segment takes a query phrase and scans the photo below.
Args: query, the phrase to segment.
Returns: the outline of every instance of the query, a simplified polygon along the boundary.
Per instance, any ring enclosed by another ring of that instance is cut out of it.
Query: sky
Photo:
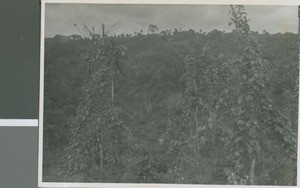
[[[132,34],[141,30],[145,32],[150,24],[156,25],[160,30],[173,29],[175,28],[184,30],[193,29],[197,31],[202,30],[208,32],[214,29],[223,30],[230,32],[233,28],[228,25],[230,20],[229,5],[137,5],[99,4],[46,4],[45,13],[45,37],[52,37],[56,35],[69,35],[76,34],[80,35],[78,29],[82,31],[83,25],[95,26],[96,30],[100,30],[102,22],[106,25],[112,25],[117,22],[120,22],[112,34]],[[251,30],[261,32],[265,30],[271,33],[282,33],[289,32],[298,33],[298,10],[297,6],[267,5],[247,5],[245,8],[248,15]],[[77,28],[74,25],[76,22]]]

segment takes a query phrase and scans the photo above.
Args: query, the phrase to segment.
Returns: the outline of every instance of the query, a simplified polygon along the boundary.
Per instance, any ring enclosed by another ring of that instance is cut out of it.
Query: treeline
[[[84,38],[76,35],[68,36],[57,36],[45,39],[44,160],[44,181],[101,182],[229,184],[296,185],[296,162],[298,94],[298,58],[297,35],[291,33],[275,34],[251,32],[243,6],[232,7],[232,24],[236,27],[231,33],[215,30],[208,32],[190,30],[186,31],[170,30],[145,34],[142,31],[133,35],[103,36],[94,33]]]

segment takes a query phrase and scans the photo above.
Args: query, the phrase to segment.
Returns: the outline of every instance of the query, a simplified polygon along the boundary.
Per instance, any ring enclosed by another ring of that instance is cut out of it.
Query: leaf
[[[237,124],[241,125],[244,125],[246,123],[242,120],[239,120],[238,119]]]
[[[253,152],[253,148],[247,143],[246,145],[248,153],[252,153]]]
[[[257,119],[254,120],[254,125],[258,125]]]
[[[251,146],[252,146],[256,145],[257,141],[253,139],[250,139],[249,142]]]
[[[246,126],[249,127],[250,127],[251,123],[251,121],[247,121]]]
[[[225,89],[224,92],[226,94],[230,91],[227,89]]]
[[[229,176],[232,172],[231,168],[227,167],[226,166],[224,170],[226,175]]]
[[[222,98],[220,98],[219,101],[221,103],[225,100]]]
[[[206,129],[205,128],[204,126],[200,126],[196,128],[197,133],[198,132],[201,132]]]
[[[242,131],[245,130],[245,126],[239,126],[238,129]]]
[[[252,100],[254,98],[250,95],[247,95],[246,98],[247,101]]]
[[[238,99],[238,103],[241,104],[242,102],[242,96],[239,96]]]
[[[254,150],[258,153],[262,150],[261,149],[258,143],[257,142],[254,146]]]
[[[242,140],[244,138],[241,136],[237,136],[234,140],[236,143]]]

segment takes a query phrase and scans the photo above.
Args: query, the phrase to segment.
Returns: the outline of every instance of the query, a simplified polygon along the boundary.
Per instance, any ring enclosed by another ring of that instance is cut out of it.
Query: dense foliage
[[[247,16],[243,6],[231,6],[231,25],[235,27],[231,33],[215,30],[207,33],[193,30],[184,31],[168,30],[159,32],[159,27],[150,25],[148,33],[139,32],[134,35],[95,35],[92,31],[87,39],[77,35],[46,38],[45,47],[45,93],[44,150],[43,181],[106,182],[228,184],[287,185],[296,185],[296,164],[298,101],[298,58],[297,35],[291,33],[279,34],[260,33],[251,31]]]

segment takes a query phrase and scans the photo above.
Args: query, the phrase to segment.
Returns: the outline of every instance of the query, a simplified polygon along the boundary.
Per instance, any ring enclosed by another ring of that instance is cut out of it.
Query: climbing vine
[[[82,58],[88,63],[87,70],[90,76],[86,79],[82,91],[80,102],[74,117],[70,118],[69,125],[71,129],[70,134],[71,140],[66,148],[65,163],[67,171],[65,176],[72,180],[87,181],[92,181],[97,178],[102,182],[118,182],[126,169],[126,156],[130,154],[130,146],[131,132],[124,121],[120,117],[118,106],[114,105],[113,81],[115,78],[116,70],[112,70],[112,64],[116,62],[116,57],[120,56],[124,56],[125,50],[124,46],[119,46],[112,44],[107,40],[93,35],[90,41],[90,47],[87,53],[83,54]],[[93,174],[98,174],[99,177],[93,177]]]
[[[283,148],[287,155],[292,160],[296,160],[296,134],[293,132],[290,120],[282,113],[280,109],[275,107],[271,97],[267,69],[267,60],[264,59],[251,33],[246,14],[243,5],[231,6],[232,20],[231,24],[234,24],[236,30],[240,36],[240,41],[244,44],[242,54],[231,61],[234,61],[236,72],[235,79],[240,81],[233,87],[236,98],[231,109],[234,115],[236,120],[232,130],[227,148],[236,162],[232,164],[231,168],[225,169],[230,184],[255,184],[256,177],[255,172],[257,167],[257,163],[262,164],[265,157],[277,147]],[[273,148],[268,144],[274,144]],[[283,144],[278,146],[279,142]]]

